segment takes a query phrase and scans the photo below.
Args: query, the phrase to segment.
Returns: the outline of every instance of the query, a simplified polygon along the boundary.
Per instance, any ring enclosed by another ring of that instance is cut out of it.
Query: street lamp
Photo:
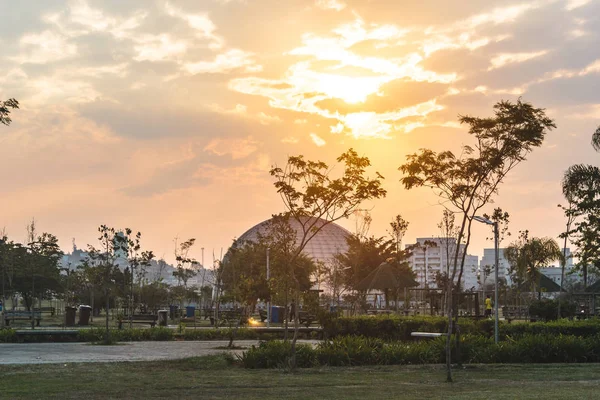
[[[2,328],[4,328],[5,320],[4,316],[6,312],[5,291],[5,273],[6,263],[4,253],[4,251],[2,251],[2,277],[1,281],[2,285],[2,311],[3,315],[1,319],[0,326]],[[7,243],[1,237],[0,240],[0,246],[3,246]]]
[[[267,287],[269,287],[270,271],[270,248],[266,248],[266,273]],[[267,328],[270,328],[271,311],[270,300],[270,290],[269,292],[269,299],[267,302]]]
[[[498,331],[499,331],[498,295],[498,281],[499,259],[499,242],[498,223],[490,220],[486,218],[479,216],[474,216],[473,219],[478,222],[494,226],[494,234],[495,256],[495,287],[494,300],[495,322],[494,327],[495,343],[498,344],[499,335]]]

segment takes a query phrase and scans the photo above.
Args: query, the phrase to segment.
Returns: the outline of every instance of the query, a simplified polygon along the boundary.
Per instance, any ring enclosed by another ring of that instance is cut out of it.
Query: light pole
[[[1,323],[0,328],[4,328],[5,320],[4,318],[6,306],[5,297],[5,267],[6,261],[4,249],[3,248],[2,255],[2,288],[2,311],[3,315],[1,319]],[[6,242],[2,239],[0,237],[0,246],[4,246]]]
[[[270,271],[270,248],[266,248],[266,273],[267,287],[269,287]],[[267,302],[267,328],[270,328],[271,311],[270,300],[270,290],[269,292],[269,299]]]
[[[498,344],[499,338],[499,324],[498,301],[498,281],[499,259],[499,242],[498,223],[490,220],[486,218],[478,216],[474,216],[473,219],[478,222],[494,226],[494,235],[495,257],[495,277],[494,300],[494,304],[495,320],[494,329],[495,343]]]

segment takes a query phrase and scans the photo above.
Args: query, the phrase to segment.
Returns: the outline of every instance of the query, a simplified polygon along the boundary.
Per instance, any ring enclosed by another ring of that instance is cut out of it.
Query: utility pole
[[[4,316],[6,312],[5,289],[5,277],[6,261],[5,250],[3,247],[2,252],[2,306],[2,316],[0,324],[0,327],[3,328],[5,327],[5,321]],[[6,242],[1,238],[0,239],[0,246],[4,247],[4,246]]]
[[[499,238],[498,223],[496,220],[494,223],[495,249],[495,298],[494,302],[495,314],[495,343],[498,344],[499,338],[499,306],[498,302],[499,272]]]

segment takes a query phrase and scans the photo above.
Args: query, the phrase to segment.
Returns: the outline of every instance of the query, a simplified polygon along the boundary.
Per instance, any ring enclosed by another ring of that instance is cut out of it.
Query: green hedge
[[[229,328],[213,329],[187,329],[180,333],[172,329],[161,327],[146,329],[110,329],[111,341],[116,342],[141,341],[165,341],[178,340],[193,341],[216,340],[229,340],[233,330]],[[49,335],[33,333],[29,334],[20,332],[19,336],[14,329],[6,329],[0,330],[0,343],[15,343],[20,341],[28,343],[39,342],[103,342],[105,335],[105,328],[92,328],[90,329],[80,329],[76,335],[58,332]],[[282,339],[283,333],[260,333],[254,330],[246,328],[238,328],[234,335],[234,340],[269,340]],[[311,339],[309,334],[300,334],[300,339]],[[290,338],[293,334],[294,329],[290,328]]]
[[[82,329],[78,331],[76,335],[58,332],[49,335],[32,333],[30,334],[25,333],[17,335],[16,331],[12,329],[8,329],[0,330],[0,343],[10,343],[23,342],[27,343],[40,342],[102,342],[105,337],[105,329],[99,328],[92,328],[90,329]],[[110,329],[111,341],[123,342],[132,341],[167,341],[174,340],[175,336],[174,331],[170,329],[161,327],[146,329]]]
[[[447,319],[442,317],[430,317],[426,316],[416,317],[384,316],[361,316],[359,317],[347,317],[333,318],[323,322],[323,326],[325,337],[330,338],[353,335],[392,341],[412,341],[411,332],[447,332]],[[591,319],[587,320],[577,321],[564,320],[548,322],[524,323],[514,322],[509,324],[502,320],[499,327],[501,339],[508,337],[514,338],[529,334],[589,336],[600,334],[600,319]],[[490,319],[476,321],[469,319],[459,319],[460,334],[477,335],[488,337],[493,336],[494,328],[494,321]]]
[[[233,330],[229,328],[222,328],[220,329],[211,329],[185,330],[182,335],[177,336],[187,341],[214,340],[229,340]],[[257,332],[246,328],[238,328],[234,335],[236,340],[255,340],[259,338]]]
[[[447,318],[423,316],[419,317],[410,317],[390,316],[384,315],[382,316],[373,316],[343,317],[331,319],[323,324],[324,333],[327,338],[333,338],[341,336],[355,335],[388,340],[394,340],[407,341],[411,340],[411,332],[447,332]],[[483,320],[477,321],[462,319],[459,323],[461,333],[468,334],[493,334],[493,320]]]
[[[409,343],[399,342],[388,342],[378,339],[352,336],[337,338],[320,344],[313,348],[307,345],[299,345],[297,356],[297,367],[304,368],[322,365],[327,366],[394,365],[405,364],[437,364],[445,362],[445,339]],[[527,335],[517,340],[508,340],[495,345],[493,340],[485,337],[467,335],[461,339],[461,358],[463,363],[580,363],[600,361],[600,334],[590,337],[534,335]],[[290,342],[272,341],[262,343],[258,346],[253,346],[238,358],[245,368],[276,368],[286,366],[291,352]]]

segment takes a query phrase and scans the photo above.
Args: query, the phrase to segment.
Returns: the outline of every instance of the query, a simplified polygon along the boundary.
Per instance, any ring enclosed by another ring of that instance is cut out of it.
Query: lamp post
[[[494,333],[495,343],[498,344],[499,338],[499,324],[498,301],[498,281],[499,259],[499,242],[498,223],[490,220],[486,218],[478,216],[474,216],[473,219],[478,222],[494,226],[494,235],[495,257],[495,277],[494,300],[494,308],[495,316]]]
[[[5,271],[6,265],[5,267],[6,262],[5,261],[4,250],[3,248],[2,255],[2,283],[2,311],[3,315],[1,319],[0,326],[2,328],[4,328],[5,322],[4,315],[6,311],[5,310],[6,306],[5,297]],[[0,238],[0,246],[4,246],[5,242],[4,240]]]
[[[269,288],[270,270],[270,248],[266,248],[266,273],[267,285]],[[269,292],[269,299],[267,302],[267,328],[270,328],[271,311],[270,300],[270,290]]]

